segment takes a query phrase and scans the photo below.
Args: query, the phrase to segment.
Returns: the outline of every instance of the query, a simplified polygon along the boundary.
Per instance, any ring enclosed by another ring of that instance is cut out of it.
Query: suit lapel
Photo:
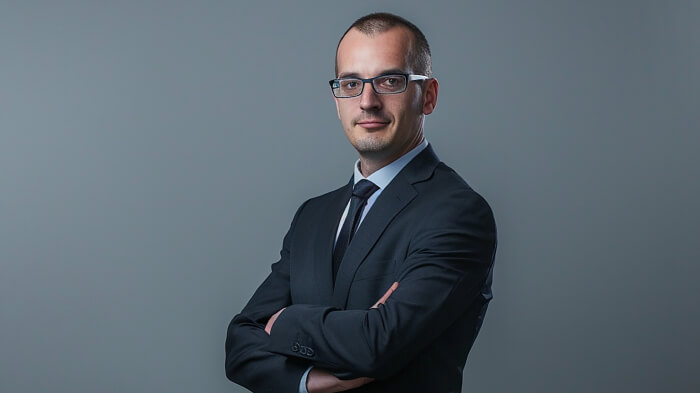
[[[430,144],[400,172],[382,192],[360,225],[345,253],[338,272],[333,290],[332,305],[341,308],[345,308],[349,291],[355,272],[395,216],[402,210],[416,197],[417,193],[412,184],[427,179],[432,173],[439,161]]]
[[[353,182],[351,177],[350,182],[344,187],[333,193],[325,210],[321,212],[323,216],[317,228],[317,233],[318,245],[315,249],[313,258],[314,270],[314,292],[319,295],[318,304],[329,304],[333,291],[332,264],[332,255],[336,232],[343,212],[351,196]]]

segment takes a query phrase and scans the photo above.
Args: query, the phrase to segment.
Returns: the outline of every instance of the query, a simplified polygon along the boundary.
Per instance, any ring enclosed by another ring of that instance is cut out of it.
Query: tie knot
[[[352,195],[364,199],[368,199],[373,193],[379,189],[379,187],[370,181],[365,179],[361,179],[357,184],[355,184]]]

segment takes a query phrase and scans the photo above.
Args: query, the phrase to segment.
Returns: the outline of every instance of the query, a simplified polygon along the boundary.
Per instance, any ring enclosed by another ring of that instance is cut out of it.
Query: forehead
[[[407,58],[410,46],[411,35],[407,29],[400,27],[394,27],[384,32],[368,35],[354,28],[347,33],[338,47],[337,57],[338,75],[349,74],[355,74],[365,77],[371,77],[387,70],[397,69],[410,72],[407,68]]]

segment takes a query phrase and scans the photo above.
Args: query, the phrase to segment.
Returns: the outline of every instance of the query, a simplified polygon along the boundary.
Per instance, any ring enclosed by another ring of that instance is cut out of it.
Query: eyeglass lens
[[[383,75],[372,79],[372,83],[375,91],[380,94],[390,94],[399,93],[405,90],[408,81],[404,75]],[[347,78],[349,79],[339,79],[337,87],[333,90],[337,97],[350,97],[359,95],[362,93],[364,86],[364,82],[360,79]]]

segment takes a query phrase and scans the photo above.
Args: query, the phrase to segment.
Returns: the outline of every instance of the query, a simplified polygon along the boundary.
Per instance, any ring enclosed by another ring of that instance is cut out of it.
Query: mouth
[[[382,128],[389,124],[389,122],[385,120],[379,119],[366,119],[356,122],[357,123],[355,124],[366,129],[375,129]]]

